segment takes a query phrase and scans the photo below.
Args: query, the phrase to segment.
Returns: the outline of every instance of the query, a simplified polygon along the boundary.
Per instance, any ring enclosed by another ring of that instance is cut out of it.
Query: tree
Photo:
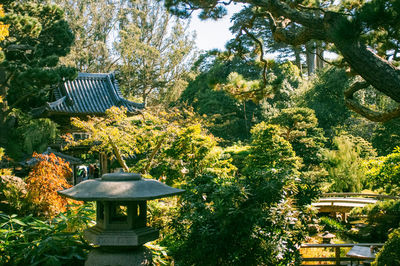
[[[191,163],[191,160],[185,161],[189,157],[193,158],[191,153],[194,152],[195,146],[187,147],[185,145],[190,137],[202,143],[208,143],[211,147],[215,145],[211,138],[198,133],[201,123],[200,119],[189,110],[172,108],[167,112],[162,108],[148,108],[140,114],[130,117],[127,116],[126,109],[116,107],[112,107],[107,110],[105,117],[90,117],[85,120],[77,118],[71,118],[72,125],[84,132],[88,133],[89,137],[85,139],[77,140],[74,139],[70,133],[65,136],[69,146],[84,145],[90,146],[90,152],[101,152],[107,154],[108,158],[117,160],[119,165],[126,172],[133,171],[145,174],[156,173],[157,178],[165,175],[165,171],[172,173],[179,172],[186,163]],[[161,159],[164,163],[160,163],[159,157],[165,155],[176,159],[176,162],[166,162]],[[182,168],[176,169],[178,164]],[[153,168],[158,168],[153,172]],[[170,178],[174,179],[176,175]],[[183,158],[184,154],[188,155]]]
[[[378,126],[374,132],[372,138],[372,142],[374,146],[377,150],[380,156],[385,156],[392,152],[396,146],[400,146],[400,119],[397,118],[387,122],[378,125]]]
[[[51,0],[61,7],[65,13],[65,18],[68,22],[72,31],[75,35],[75,39],[70,52],[65,57],[61,58],[61,63],[77,68],[81,72],[105,73],[114,70],[119,59],[113,50],[112,43],[112,39],[116,26],[118,18],[118,13],[121,7],[117,1],[101,0],[79,0]]]
[[[117,1],[101,0],[97,1],[91,0],[52,0],[65,10],[66,18],[76,37],[70,53],[61,59],[62,63],[75,67],[82,72],[108,72],[115,71],[122,91],[128,98],[156,103],[169,103],[177,99],[186,85],[190,75],[190,66],[194,57],[194,41],[191,33],[187,33],[188,23],[178,19],[167,12],[163,5],[153,0],[145,0],[135,1],[127,0]]]
[[[64,136],[68,144],[67,148],[70,146],[85,145],[90,146],[90,152],[103,152],[107,154],[110,159],[116,159],[125,172],[130,172],[124,158],[139,152],[138,138],[138,134],[143,133],[143,129],[140,133],[139,128],[135,124],[128,120],[127,114],[125,108],[112,107],[106,111],[105,117],[90,117],[86,120],[78,118],[71,118],[71,122],[73,126],[88,133],[89,137],[82,140],[75,140],[71,134]]]
[[[295,265],[300,259],[296,246],[302,239],[301,223],[299,219],[300,213],[293,209],[291,196],[295,187],[295,180],[298,173],[299,159],[295,155],[289,143],[280,136],[278,126],[261,123],[252,128],[252,139],[250,147],[250,153],[246,159],[246,174],[237,178],[225,170],[231,168],[227,162],[217,164],[212,173],[206,168],[195,178],[185,178],[182,183],[186,191],[178,208],[178,215],[173,218],[173,230],[167,238],[176,261],[185,265]]]
[[[260,120],[261,116],[259,107],[254,103],[248,100],[242,100],[236,99],[223,90],[221,84],[227,83],[228,76],[231,72],[235,72],[247,79],[256,79],[260,74],[262,69],[251,60],[245,61],[237,57],[230,60],[223,60],[224,56],[215,51],[211,51],[202,54],[196,62],[193,68],[194,72],[198,73],[195,79],[191,81],[183,92],[179,100],[182,103],[192,106],[194,110],[201,115],[206,115],[206,119],[209,121],[208,128],[212,134],[227,141],[244,140],[250,138],[250,130],[252,126]]]
[[[324,146],[325,138],[324,138],[322,129],[317,127],[318,125],[318,121],[313,111],[307,108],[287,108],[289,109],[284,109],[275,117],[271,118],[270,123],[279,125],[282,129],[281,136],[285,138],[288,142],[290,142],[297,156],[303,158],[303,163],[308,166],[318,166],[322,161],[322,157],[321,153]]]
[[[310,204],[312,200],[320,194],[320,188],[327,174],[325,169],[321,168],[321,163],[323,163],[323,150],[326,140],[323,134],[323,130],[318,127],[318,121],[312,109],[295,107],[281,110],[277,115],[271,118],[269,122],[280,126],[281,130],[280,134],[284,139],[290,143],[297,156],[301,158],[303,163],[299,170],[300,170],[300,176],[299,189],[296,195],[299,205]]]
[[[124,5],[119,14],[118,39],[115,44],[115,48],[118,54],[120,62],[118,69],[120,73],[120,82],[123,93],[129,97],[140,95],[143,102],[169,103],[178,99],[181,93],[187,84],[190,66],[194,58],[194,40],[192,35],[186,33],[188,30],[188,25],[181,20],[174,17],[159,3],[153,0],[146,0],[136,1],[126,0]]]
[[[31,108],[43,105],[51,90],[66,79],[71,79],[75,77],[76,73],[74,69],[58,65],[59,57],[67,54],[72,43],[74,37],[67,23],[64,19],[63,12],[57,6],[36,4],[24,1],[15,1],[4,6],[5,15],[1,19],[4,24],[13,25],[9,30],[9,36],[0,42],[0,46],[4,55],[4,59],[0,65],[0,98],[3,98],[0,102],[0,132],[1,138],[0,143],[4,145],[7,140],[8,133],[13,126],[13,120],[8,120],[11,124],[7,124],[7,119],[14,108],[19,108],[26,113]]]
[[[38,154],[34,153],[33,157],[37,159],[38,163],[33,168],[26,181],[30,199],[38,206],[45,216],[53,217],[60,212],[64,212],[66,209],[66,205],[70,201],[57,193],[57,191],[71,187],[68,183],[68,179],[71,177],[72,173],[69,163],[58,157],[53,154],[48,155]]]
[[[396,102],[400,103],[400,77],[399,72],[393,65],[398,59],[397,53],[399,46],[398,41],[400,37],[398,27],[400,12],[400,4],[393,0],[374,0],[363,3],[353,2],[338,4],[329,2],[299,1],[295,3],[281,0],[268,0],[262,1],[250,0],[248,1],[232,1],[236,3],[245,3],[247,8],[251,8],[251,12],[246,21],[240,29],[245,32],[250,29],[264,30],[263,25],[253,23],[255,19],[260,17],[269,21],[269,26],[275,41],[293,45],[305,44],[312,40],[320,41],[333,45],[343,58],[344,65],[349,67],[352,71],[363,79],[355,83],[344,93],[346,104],[349,108],[373,121],[385,121],[400,116],[400,106],[391,111],[382,113],[368,108],[357,102],[354,97],[355,93],[370,86],[384,94]],[[192,10],[201,9],[200,17],[217,19],[226,14],[226,5],[232,2],[188,0],[183,1],[173,0],[167,0],[165,5],[174,13],[184,17],[190,16]],[[388,38],[382,38],[378,36],[385,36]]]
[[[336,149],[330,150],[325,150],[324,155],[326,158],[325,166],[329,174],[329,178],[331,182],[329,189],[329,191],[336,192],[359,192],[365,184],[365,175],[366,169],[363,160],[372,158],[377,155],[371,145],[360,137],[345,136],[344,134],[334,138],[333,143]]]
[[[306,90],[304,94],[300,96],[300,105],[314,110],[315,114],[318,119],[319,127],[323,128],[325,132],[329,133],[333,128],[344,125],[347,119],[351,118],[351,112],[346,108],[345,101],[343,94],[346,88],[350,87],[351,81],[343,69],[333,67],[329,67],[318,73],[311,82],[310,88]]]

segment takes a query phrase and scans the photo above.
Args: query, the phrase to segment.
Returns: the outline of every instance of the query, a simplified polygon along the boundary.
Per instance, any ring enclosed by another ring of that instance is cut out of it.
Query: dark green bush
[[[400,221],[400,200],[390,200],[386,201],[381,201],[375,204],[371,205],[367,205],[366,207],[354,209],[351,213],[351,216],[367,215],[367,226],[360,232],[363,234],[369,233],[369,237],[366,241],[371,241],[375,242],[380,241],[386,241],[389,233],[394,229],[399,227]]]
[[[262,123],[252,129],[252,140],[249,150],[249,155],[244,158],[246,167],[243,171],[244,175],[233,176],[213,169],[212,173],[205,171],[191,179],[185,179],[183,187],[186,191],[182,197],[182,201],[178,207],[178,215],[173,219],[171,233],[162,244],[168,245],[178,265],[289,265],[299,262],[300,257],[297,247],[303,238],[303,227],[299,217],[300,213],[293,208],[293,198],[299,162],[288,142],[279,136],[279,127]]]
[[[400,265],[400,229],[397,229],[391,233],[388,240],[383,247],[378,253],[374,262],[372,265],[381,266],[396,266]]]
[[[327,217],[321,217],[320,220],[320,224],[324,226],[324,230],[326,231],[335,232],[343,232],[346,230],[345,226],[331,218]]]

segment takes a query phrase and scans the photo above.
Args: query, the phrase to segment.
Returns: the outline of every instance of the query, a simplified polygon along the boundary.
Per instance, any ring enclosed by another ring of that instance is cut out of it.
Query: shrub
[[[26,203],[25,205],[27,194],[26,184],[20,177],[12,176],[5,175],[0,177],[0,209],[8,213],[20,213],[25,206],[26,208]]]
[[[299,162],[288,142],[279,136],[279,130],[277,126],[261,123],[252,129],[252,140],[249,150],[250,154],[245,158],[246,166],[243,170],[244,175],[233,176],[228,172],[214,170],[208,173],[206,169],[194,178],[186,178],[182,183],[185,190],[178,208],[178,215],[172,219],[172,230],[163,243],[168,244],[177,262],[186,265],[289,265],[298,262],[300,257],[297,248],[303,237],[302,225],[299,219],[299,212],[294,209],[292,198]]]
[[[400,190],[400,147],[396,147],[392,153],[384,157],[381,157],[374,161],[370,161],[369,168],[367,175],[368,180],[373,188],[384,188],[388,194],[389,193],[397,195]]]
[[[43,215],[48,216],[53,216],[60,212],[65,211],[68,200],[64,197],[57,194],[57,190],[61,190],[72,186],[68,184],[67,180],[71,175],[72,172],[67,162],[60,158],[55,156],[54,154],[46,155],[34,153],[33,157],[38,159],[39,161],[34,167],[30,173],[26,181],[30,199],[34,204],[38,205]]]
[[[340,223],[336,221],[335,220],[328,217],[321,217],[320,220],[320,224],[324,226],[324,230],[326,231],[337,232],[343,232],[346,230],[345,226],[344,226]]]
[[[388,240],[383,247],[378,253],[375,260],[372,265],[381,266],[396,265],[400,265],[400,228],[394,231],[389,235],[389,239]]]
[[[86,256],[90,247],[83,239],[81,233],[88,223],[92,222],[94,215],[94,208],[89,205],[83,205],[73,209],[69,209],[66,213],[59,215],[53,219],[44,221],[30,216],[20,218],[15,215],[7,215],[0,212],[0,254],[0,265],[79,265],[83,265]]]
[[[358,192],[363,188],[363,184],[365,177],[365,169],[361,155],[362,153],[362,149],[352,139],[345,135],[334,138],[334,144],[337,148],[334,150],[326,150],[324,154],[327,160],[325,164],[328,172],[331,183],[329,190],[331,192]]]
[[[362,230],[370,234],[370,240],[377,241],[384,241],[387,239],[388,233],[395,228],[398,228],[400,224],[400,200],[389,200],[387,201],[382,201],[372,205],[368,205],[363,208],[357,208],[352,211],[350,215],[367,215],[367,227]]]

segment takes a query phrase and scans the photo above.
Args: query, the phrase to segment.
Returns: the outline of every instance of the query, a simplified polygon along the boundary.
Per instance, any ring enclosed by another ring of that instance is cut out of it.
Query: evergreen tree
[[[307,166],[318,166],[322,161],[322,157],[321,153],[324,146],[325,139],[323,135],[323,130],[318,127],[318,121],[312,109],[304,108],[289,108],[281,110],[281,112],[270,120],[271,123],[279,125],[283,129],[280,135],[286,139],[292,146],[297,155],[303,159],[303,163]]]
[[[280,0],[271,0],[261,1],[252,0],[248,1],[235,1],[235,4],[240,3],[247,4],[243,7],[251,11],[242,23],[239,33],[246,32],[250,29],[259,32],[265,31],[268,26],[275,41],[296,46],[305,44],[311,41],[318,41],[334,45],[336,50],[342,57],[342,65],[348,68],[362,79],[351,86],[344,94],[347,107],[373,121],[387,121],[400,115],[400,75],[394,66],[399,59],[397,53],[400,46],[399,26],[400,6],[399,2],[394,0],[375,0],[363,2],[355,1],[342,2],[320,1],[303,1],[291,2]],[[190,16],[192,10],[201,9],[200,17],[218,19],[226,14],[226,6],[232,2],[189,0],[182,1],[178,0],[166,0],[166,6],[176,14],[185,17]],[[354,95],[358,91],[372,87],[397,102],[396,108],[387,112],[379,112],[361,104]],[[269,21],[269,25],[254,23],[258,17]],[[263,52],[260,48],[260,59]]]
[[[304,94],[300,96],[300,105],[306,107],[313,109],[318,120],[319,126],[325,130],[325,132],[330,133],[331,129],[345,124],[346,120],[351,117],[351,112],[346,107],[343,95],[345,89],[349,87],[351,83],[351,79],[346,74],[344,70],[333,67],[329,67],[318,73],[311,82],[310,88],[306,90]]]
[[[9,25],[13,25],[9,29],[9,36],[0,42],[0,46],[4,54],[4,59],[0,65],[0,96],[3,100],[0,104],[0,131],[1,139],[0,143],[4,145],[7,141],[8,133],[13,126],[13,119],[8,119],[9,115],[14,108],[19,108],[24,112],[28,111],[32,108],[43,105],[48,98],[49,94],[53,87],[58,85],[66,79],[71,79],[75,77],[76,71],[72,68],[61,66],[58,64],[60,56],[65,56],[68,52],[74,38],[74,36],[64,18],[64,14],[60,8],[54,5],[42,4],[36,4],[32,2],[22,1],[17,1],[4,4],[5,15],[1,19],[4,24]]]
[[[219,55],[217,51],[211,51],[202,55],[196,63],[193,70],[200,74],[192,81],[190,81],[180,98],[180,102],[184,103],[193,107],[195,111],[202,115],[206,115],[207,119],[210,123],[209,128],[214,135],[229,141],[249,139],[250,128],[260,120],[261,115],[259,107],[251,101],[235,99],[224,90],[215,90],[219,85],[227,83],[228,77],[231,72],[236,72],[246,78],[251,79],[255,79],[259,77],[261,70],[253,61],[243,61],[238,58],[226,61],[222,59],[223,55]]]

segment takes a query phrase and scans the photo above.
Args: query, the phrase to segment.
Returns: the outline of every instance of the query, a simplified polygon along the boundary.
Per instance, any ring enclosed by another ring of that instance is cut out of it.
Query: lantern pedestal
[[[57,192],[62,195],[77,200],[92,201],[96,201],[96,225],[84,231],[84,235],[86,239],[97,247],[91,251],[85,264],[87,266],[127,266],[150,265],[152,253],[141,245],[158,238],[159,234],[158,230],[146,226],[147,222],[147,200],[156,199],[180,194],[184,192],[183,190],[172,188],[158,181],[150,179],[142,179],[139,174],[127,173],[114,173],[110,174],[105,174],[100,178],[93,180],[88,180],[80,183],[72,188]]]
[[[123,248],[119,247],[118,249],[111,247],[107,247],[95,248],[90,252],[84,266],[109,266],[113,265],[118,266],[146,266],[152,264],[152,252],[145,247],[141,246],[134,248]]]

